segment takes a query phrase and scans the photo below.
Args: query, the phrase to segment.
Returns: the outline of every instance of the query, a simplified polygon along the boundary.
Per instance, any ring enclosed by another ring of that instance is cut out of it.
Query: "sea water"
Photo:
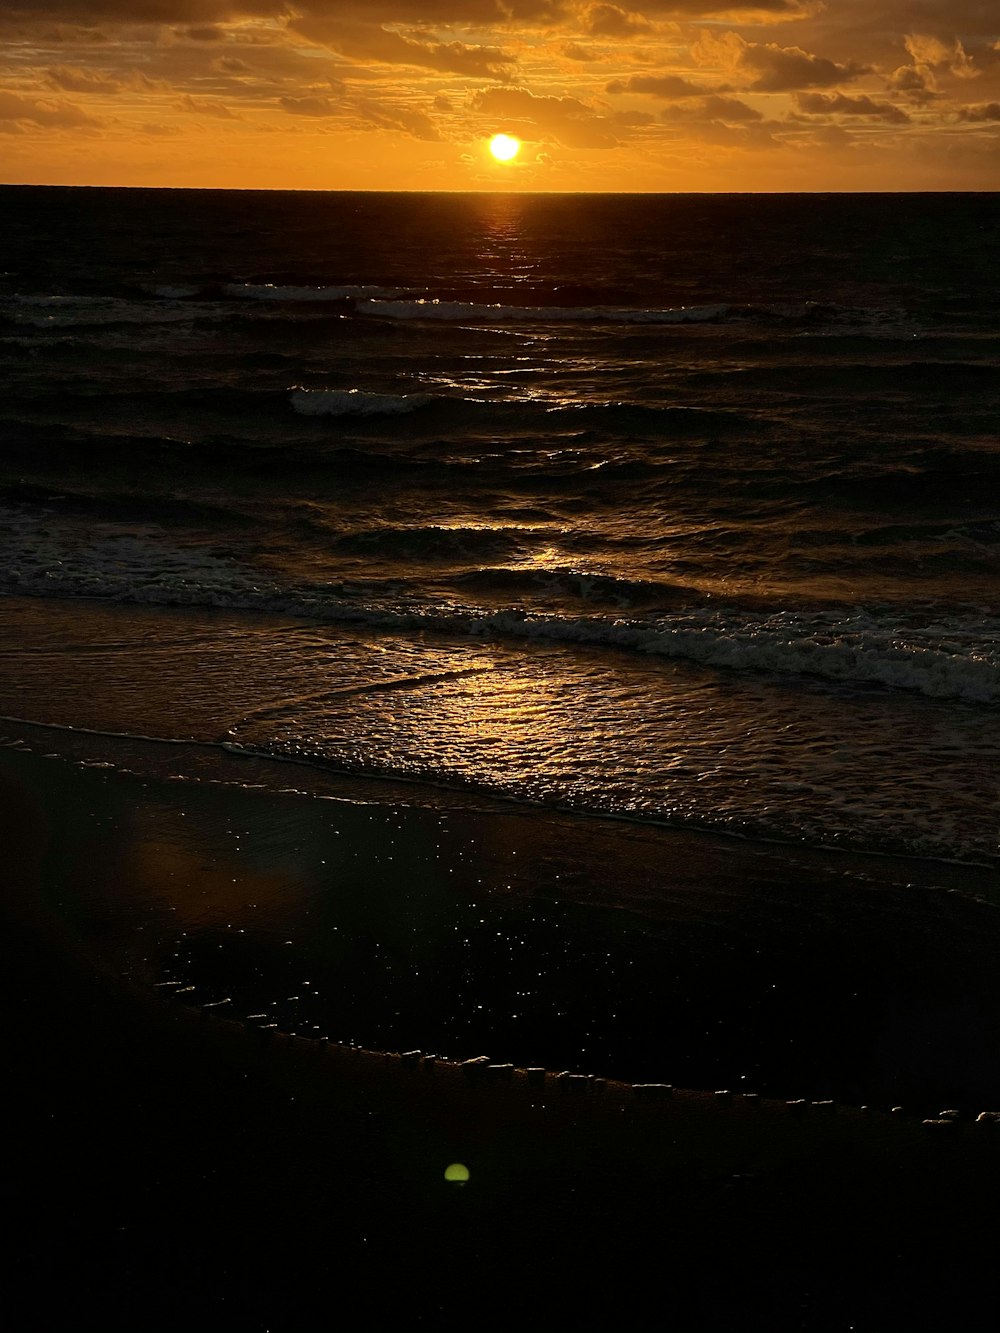
[[[819,851],[840,849],[970,865],[994,880],[1000,853],[1000,373],[1000,199],[997,195],[621,196],[403,195],[13,188],[0,189],[4,271],[0,278],[0,589],[4,594],[4,713],[34,721],[210,744],[435,791]],[[118,620],[68,643],[53,625],[53,603],[116,603]],[[76,690],[60,684],[70,659]]]

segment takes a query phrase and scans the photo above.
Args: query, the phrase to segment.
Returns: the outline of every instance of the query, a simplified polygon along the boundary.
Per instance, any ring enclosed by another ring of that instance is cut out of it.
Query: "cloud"
[[[728,112],[722,115],[715,114],[720,108],[676,106],[665,108],[661,113],[661,118],[668,126],[676,127],[678,132],[701,143],[714,144],[728,148],[747,149],[773,148],[777,144],[771,133],[773,122],[765,122],[762,117],[748,119]],[[745,112],[750,112],[752,108],[744,107]]]
[[[178,105],[182,110],[201,115],[209,115],[216,118],[234,120],[241,118],[222,102],[204,98],[198,98],[186,93],[181,99]]]
[[[975,123],[1000,122],[1000,102],[990,102],[970,105],[960,108],[957,113],[959,120]]]
[[[739,99],[719,96],[709,96],[697,105],[674,106],[667,108],[661,113],[664,120],[671,123],[688,122],[718,122],[743,124],[763,121],[762,114]]]
[[[404,107],[381,105],[366,102],[361,104],[360,109],[363,116],[372,123],[380,127],[401,130],[417,139],[430,142],[439,141],[441,137],[436,127],[427,115],[417,110]]]
[[[60,66],[48,70],[48,82],[54,87],[63,91],[111,94],[120,92],[124,85],[122,81],[102,71],[74,67]]]
[[[601,3],[592,5],[586,16],[585,29],[592,36],[623,37],[650,30],[652,25],[642,14],[624,10],[613,4]]]
[[[764,92],[782,92],[813,87],[827,87],[851,80],[868,71],[866,67],[853,63],[841,64],[796,47],[782,47],[774,43],[749,42],[737,33],[731,31],[719,36],[705,30],[692,48],[692,54],[699,65],[718,68],[735,77],[749,80],[749,90]]]
[[[135,91],[144,92],[155,92],[172,91],[170,83],[164,79],[147,75],[144,71],[133,69],[125,81],[127,87]]]
[[[762,115],[759,111],[736,98],[719,96],[711,96],[705,98],[703,105],[704,112],[710,118],[730,122],[742,122],[759,121],[763,119]]]
[[[366,20],[376,24],[385,23],[419,25],[450,24],[487,27],[512,23],[516,25],[530,24],[547,25],[558,23],[573,8],[569,0],[365,0],[360,4],[355,0],[300,0],[294,7],[297,12],[320,18],[357,19],[361,10]],[[280,0],[275,0],[275,8],[280,12],[284,7]]]
[[[16,15],[0,7],[0,39],[8,43],[8,51],[13,52],[17,46],[30,42],[46,46],[94,46],[106,44],[111,40],[109,33],[102,28],[72,24],[46,22],[37,26],[27,23]]]
[[[290,114],[295,115],[314,117],[330,117],[339,114],[341,108],[339,104],[335,104],[327,97],[316,96],[296,97],[283,96],[278,99],[281,107]]]
[[[806,0],[661,0],[661,3],[647,4],[642,7],[658,14],[677,18],[728,15],[757,15],[772,16],[778,19],[801,16],[808,12]]]
[[[612,114],[610,119],[613,124],[633,128],[645,126],[655,123],[656,118],[651,113],[634,110],[623,110]]]
[[[910,117],[900,108],[886,102],[877,102],[867,95],[851,97],[840,93],[829,94],[801,92],[794,96],[800,111],[813,115],[837,115],[851,117],[860,117],[894,123],[909,123]]]
[[[702,96],[709,90],[677,75],[665,75],[661,76],[631,76],[625,80],[617,79],[608,83],[605,90],[610,94],[634,92],[670,100],[691,97]]]
[[[960,78],[975,78],[980,73],[973,65],[961,42],[956,39],[950,45],[931,35],[911,33],[904,38],[904,45],[916,65],[925,67],[936,72],[948,72]]]
[[[14,93],[0,90],[0,121],[26,121],[41,127],[69,128],[86,126],[94,127],[104,123],[87,114],[73,104],[60,100],[27,98]]]
[[[571,8],[567,0],[366,0],[362,6],[355,0],[300,0],[294,6],[294,11],[308,16],[341,18],[358,16],[359,8],[371,22],[493,24],[513,22],[554,23]],[[7,12],[20,18],[42,20],[111,18],[131,22],[206,24],[239,16],[280,16],[293,8],[281,0],[13,0],[4,6]]]
[[[472,104],[474,110],[495,119],[524,121],[526,128],[520,128],[520,138],[550,137],[569,148],[609,148],[617,146],[618,140],[610,127],[611,122],[574,97],[535,96],[529,90],[513,88],[495,88],[482,91],[475,95]]]
[[[929,71],[921,71],[912,66],[901,66],[890,75],[887,81],[889,87],[906,94],[913,100],[925,101],[930,100],[936,95],[932,86],[932,76]]]
[[[212,42],[225,40],[225,29],[216,24],[211,24],[186,28],[183,35],[191,40],[196,41]]]
[[[472,46],[459,41],[443,42],[423,41],[374,25],[334,22],[297,17],[291,27],[307,39],[328,47],[351,59],[431,69],[436,72],[460,74],[477,78],[488,77],[504,81],[510,78],[511,67],[516,64],[516,56],[496,46]]]
[[[4,8],[10,17],[26,21],[62,20],[88,23],[106,21],[134,24],[189,23],[200,24],[241,15],[272,15],[281,10],[272,0],[14,0]]]

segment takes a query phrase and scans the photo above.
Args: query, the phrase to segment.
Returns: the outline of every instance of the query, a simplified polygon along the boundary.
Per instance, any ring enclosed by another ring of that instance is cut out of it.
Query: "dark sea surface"
[[[911,858],[917,880],[957,862],[988,895],[1000,860],[1000,195],[619,196],[400,195],[4,188],[0,189],[0,580],[6,715],[100,732],[198,742],[398,784],[434,809],[478,799],[768,842],[810,856],[830,848]],[[88,608],[87,634],[70,631],[51,599]],[[98,758],[117,763],[112,735]],[[105,623],[93,599],[117,606]]]

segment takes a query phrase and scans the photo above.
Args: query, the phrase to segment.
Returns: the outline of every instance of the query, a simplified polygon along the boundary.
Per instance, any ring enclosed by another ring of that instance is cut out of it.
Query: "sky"
[[[92,0],[0,0],[0,181],[15,183],[369,190],[689,191],[1000,190],[1000,0],[661,0],[629,6],[585,0]],[[490,155],[489,140],[499,132],[521,141],[517,156],[503,164]]]

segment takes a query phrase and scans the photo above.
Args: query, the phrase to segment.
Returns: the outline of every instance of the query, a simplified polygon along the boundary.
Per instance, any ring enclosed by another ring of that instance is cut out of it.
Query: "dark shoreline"
[[[1000,1289],[992,1259],[992,1214],[1000,1167],[1000,1132],[971,1121],[928,1129],[911,1117],[677,1091],[670,1100],[639,1098],[625,1085],[530,1084],[522,1073],[471,1078],[457,1066],[419,1063],[259,1032],[157,998],[107,971],[98,940],[84,941],[43,902],[64,831],[37,783],[38,762],[7,750],[1,773],[5,848],[3,960],[13,1152],[7,1168],[16,1239],[7,1250],[5,1284],[12,1333],[81,1329],[227,1329],[309,1333],[360,1302],[370,1328],[603,1329],[625,1320],[634,1327],[725,1328],[904,1330],[965,1324],[992,1308]],[[464,1160],[473,1176],[464,1188],[444,1184],[443,1167]]]
[[[976,869],[816,852],[460,799],[437,808],[435,791],[367,781],[205,748],[6,725],[0,773],[33,789],[37,822],[54,831],[40,886],[43,903],[114,976],[181,995],[186,1005],[262,1027],[382,1050],[426,1049],[459,1060],[486,1053],[495,1061],[581,1071],[609,1078],[838,1102],[934,1116],[945,1105],[971,1115],[1000,1103],[1000,1072],[992,1055],[1000,1028],[1000,983],[994,971],[998,911]]]

